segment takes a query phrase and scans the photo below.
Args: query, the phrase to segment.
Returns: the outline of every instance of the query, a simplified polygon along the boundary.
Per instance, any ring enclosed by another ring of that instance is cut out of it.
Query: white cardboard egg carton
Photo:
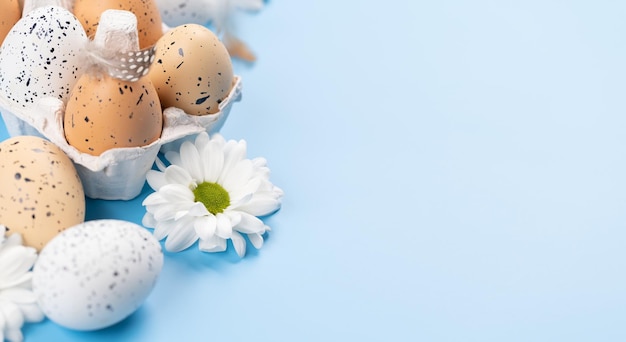
[[[166,108],[163,112],[163,128],[161,137],[149,145],[140,147],[110,149],[98,156],[83,153],[67,143],[63,128],[65,105],[60,99],[53,97],[40,98],[31,105],[24,107],[7,100],[5,94],[0,93],[0,110],[10,136],[27,135],[39,136],[47,139],[59,146],[70,158],[74,163],[82,181],[86,196],[97,199],[118,200],[129,200],[139,195],[145,183],[147,173],[151,168],[159,151],[177,150],[185,139],[189,139],[204,131],[212,133],[220,130],[228,116],[233,104],[241,99],[242,88],[241,77],[235,76],[232,89],[227,97],[221,102],[217,113],[201,116],[191,115],[176,107]],[[71,0],[58,0],[67,3],[73,5]]]

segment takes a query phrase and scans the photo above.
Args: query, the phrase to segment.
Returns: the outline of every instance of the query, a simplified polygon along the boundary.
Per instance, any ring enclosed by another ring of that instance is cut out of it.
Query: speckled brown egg
[[[29,136],[18,136],[0,143],[0,179],[2,183],[2,191],[0,191],[0,223],[6,226],[11,234],[16,232],[22,234],[25,244],[40,250],[56,235],[67,228],[83,222],[85,214],[85,199],[82,184],[74,166],[70,159],[57,146],[42,138]]]
[[[219,109],[219,105],[228,95],[232,87],[234,77],[232,64],[228,51],[215,34],[205,27],[194,24],[188,24],[174,28],[163,36],[156,44],[156,57],[149,74],[158,92],[163,107],[177,107],[192,115],[203,115],[217,113]]]
[[[74,6],[74,13],[82,24],[86,32],[88,37],[92,37],[95,33],[100,21],[100,15],[106,10],[110,9],[130,11],[137,17],[137,24],[139,37],[139,41],[141,49],[154,45],[163,34],[161,16],[154,0],[101,0],[97,1],[87,0],[76,0]]]
[[[79,80],[72,92],[66,108],[64,119],[64,128],[65,136],[69,144],[85,154],[99,155],[108,150],[113,148],[146,146],[158,139],[162,133],[163,119],[161,107],[157,93],[148,77],[144,77],[135,82],[126,82],[106,76],[100,78],[85,74]]]
[[[3,43],[4,39],[8,33],[21,17],[21,12],[20,5],[18,0],[4,0],[0,6],[0,45]]]

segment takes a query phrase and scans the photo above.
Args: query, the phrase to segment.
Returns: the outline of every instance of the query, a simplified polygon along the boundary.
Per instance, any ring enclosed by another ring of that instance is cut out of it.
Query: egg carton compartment
[[[35,135],[49,140],[61,148],[73,161],[81,179],[87,197],[108,200],[129,200],[139,195],[144,185],[147,173],[151,168],[160,150],[164,152],[178,149],[184,140],[192,138],[204,131],[212,133],[219,131],[228,116],[233,104],[241,99],[242,89],[241,77],[236,76],[234,84],[228,96],[220,105],[220,111],[214,114],[202,116],[189,115],[180,109],[172,107],[164,110],[164,124],[162,133],[160,138],[147,146],[127,148],[113,148],[97,156],[83,153],[67,143],[63,130],[64,114],[64,105],[62,101],[51,97],[39,99],[34,105],[25,107],[12,104],[0,93],[0,108],[2,108],[2,115],[10,135]]]

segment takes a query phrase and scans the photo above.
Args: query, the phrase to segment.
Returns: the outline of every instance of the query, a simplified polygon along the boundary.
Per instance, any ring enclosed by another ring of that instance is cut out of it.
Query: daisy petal
[[[176,201],[189,202],[193,202],[194,198],[194,194],[188,187],[178,184],[169,184],[162,187],[159,191],[163,197],[167,199],[172,202]]]
[[[205,205],[200,202],[195,202],[188,212],[188,215],[195,217],[199,217],[204,216],[211,215],[209,211],[207,209]]]
[[[15,286],[15,278],[28,272],[36,260],[37,256],[34,250],[21,246],[16,246],[14,247],[7,248],[0,259],[0,289]]]
[[[234,227],[240,223],[242,219],[242,213],[235,211],[226,211],[224,214],[228,217],[231,223],[231,226]]]
[[[15,287],[4,290],[0,292],[0,299],[10,300],[16,304],[31,304],[36,303],[36,298],[33,292],[30,290]]]
[[[230,210],[234,210],[239,208],[248,203],[254,196],[254,194],[252,193],[250,193],[237,200],[232,200],[230,206],[226,209]]]
[[[171,232],[168,235],[167,239],[165,243],[165,249],[171,252],[178,252],[187,249],[197,241],[198,237],[193,226],[193,219],[182,219],[177,221]]]
[[[186,186],[186,187],[193,183],[192,177],[187,170],[177,165],[170,165],[166,170],[164,174],[165,176],[165,180],[170,184],[175,183],[173,184],[178,184]]]
[[[230,171],[239,161],[244,160],[246,153],[246,143],[243,139],[242,141],[236,143],[225,157],[224,162],[222,173],[218,182],[220,183],[229,175]]]
[[[265,168],[267,165],[267,161],[265,158],[261,157],[257,157],[257,158],[252,159],[253,165],[254,163],[255,168]]]
[[[239,184],[229,191],[231,200],[231,203],[238,202],[243,198],[248,195],[252,195],[258,191],[262,184],[262,180],[258,178],[253,178],[239,187]]]
[[[164,172],[166,168],[166,167],[163,161],[162,161],[158,156],[155,161],[155,163],[159,171]]]
[[[0,315],[3,315],[5,319],[5,328],[13,329],[17,329],[21,328],[24,322],[24,318],[17,304],[12,303],[14,302],[7,301],[0,305]]]
[[[220,237],[226,239],[230,238],[233,232],[231,222],[227,215],[221,214],[217,214],[216,217],[217,220],[216,225],[216,230],[215,234]]]
[[[194,221],[194,228],[197,234],[201,240],[208,240],[215,234],[216,228],[216,218],[212,215],[205,216],[199,217]]]
[[[253,169],[251,160],[246,159],[236,163],[232,168],[227,174],[223,176],[221,184],[224,188],[230,192],[238,188],[242,184],[247,184],[252,174]]]
[[[153,234],[156,239],[160,241],[169,235],[175,225],[175,221],[171,220],[166,220],[168,221],[158,221],[157,225],[155,227]]]
[[[147,174],[146,175],[146,179],[149,185],[153,190],[157,191],[163,186],[167,184],[167,181],[165,180],[165,176],[163,172],[161,172],[153,170],[149,170]]]
[[[23,339],[23,334],[20,330],[21,326],[18,328],[11,328],[7,329],[6,335],[5,338],[10,342],[22,342],[24,338]]]
[[[199,244],[199,248],[201,251],[208,252],[222,252],[226,250],[227,244],[225,239],[219,237],[214,235],[214,236],[209,239],[205,240],[200,240]]]
[[[41,322],[45,317],[38,304],[34,303],[33,304],[29,304],[23,305],[20,306],[20,311],[21,309],[25,321],[30,323]]]
[[[196,136],[194,143],[200,152],[200,148],[206,146],[206,143],[207,145],[209,141],[209,137],[207,133],[206,132],[202,132]]]
[[[168,203],[168,200],[162,196],[159,192],[154,192],[146,197],[142,203],[143,206],[154,205],[163,204]]]
[[[255,233],[257,234],[247,234],[248,238],[253,246],[257,249],[259,249],[263,246],[264,242],[264,240],[261,234]]]
[[[241,220],[237,226],[233,227],[236,231],[247,234],[260,233],[264,232],[264,225],[263,221],[258,218],[254,216],[244,212],[240,212]]]
[[[181,160],[185,169],[196,182],[200,182],[203,181],[203,169],[199,153],[195,145],[189,141],[185,141],[182,145],[180,149],[180,154]]]
[[[247,203],[235,209],[243,211],[255,216],[263,216],[271,214],[275,212],[280,209],[281,203],[279,200],[271,198],[264,197],[262,198],[254,198]]]
[[[23,244],[23,242],[21,234],[12,234],[12,235],[6,238],[4,244],[3,242],[3,246],[7,247],[14,246],[22,246]]]
[[[217,182],[218,179],[222,171],[224,162],[224,153],[216,141],[210,141],[204,148],[202,152],[203,165],[204,175],[204,181],[211,182]]]
[[[0,289],[5,289],[13,287],[31,288],[30,287],[30,286],[32,278],[32,272],[28,272],[17,276],[15,276],[11,279],[5,279],[0,285]]]
[[[169,161],[171,165],[175,165],[182,166],[183,164],[181,160],[179,152],[169,151],[165,153],[165,158]]]
[[[170,203],[161,205],[153,206],[146,206],[147,211],[153,214],[155,220],[159,221],[171,220],[175,219],[179,216],[181,211],[188,211],[193,204],[192,202],[179,202],[175,203]]]
[[[232,242],[235,249],[235,250],[239,256],[239,257],[243,257],[245,255],[246,251],[246,243],[244,238],[241,234],[237,232],[233,232],[231,239]]]

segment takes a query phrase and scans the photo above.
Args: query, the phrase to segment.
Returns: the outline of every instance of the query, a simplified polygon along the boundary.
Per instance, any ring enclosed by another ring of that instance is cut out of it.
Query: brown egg
[[[9,234],[20,233],[23,237],[25,245],[33,247],[39,250],[49,241],[60,232],[84,221],[85,209],[85,198],[81,181],[71,160],[57,146],[42,138],[29,136],[18,136],[0,143],[0,179],[2,186],[0,193],[0,223],[6,226],[9,230]]]
[[[94,35],[99,24],[101,14],[108,9],[124,10],[132,12],[137,18],[137,22],[140,48],[146,48],[154,45],[163,34],[161,17],[157,6],[154,0],[101,0],[97,1],[87,0],[76,0],[74,6],[74,14],[82,24],[89,38]]]
[[[229,94],[233,84],[234,75],[231,59],[225,47],[215,34],[205,27],[194,24],[188,24],[174,28],[163,36],[156,44],[156,56],[149,75],[158,92],[163,107],[177,107],[192,115],[204,115],[219,112],[219,105]]]
[[[82,152],[97,156],[112,148],[145,146],[157,140],[161,134],[163,122],[162,110],[157,93],[149,79],[144,77],[135,82],[127,82],[112,78],[108,76],[97,77],[85,74],[79,80],[73,89],[65,111],[64,126],[65,136],[69,144]]]
[[[21,17],[21,12],[20,5],[18,0],[4,0],[0,6],[0,46],[4,40],[8,33]]]

